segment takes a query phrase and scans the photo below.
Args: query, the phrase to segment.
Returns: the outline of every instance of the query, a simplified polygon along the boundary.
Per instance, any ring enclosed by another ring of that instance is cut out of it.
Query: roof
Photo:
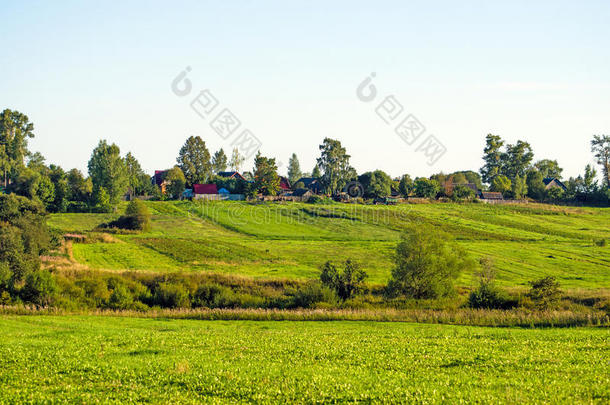
[[[200,195],[203,194],[218,194],[218,190],[216,184],[194,184],[193,187],[194,194]]]
[[[550,184],[554,183],[564,190],[567,190],[567,187],[558,179],[554,177],[548,177],[543,179],[543,182],[545,186],[549,186]]]
[[[296,190],[291,194],[295,197],[301,197],[307,194],[312,192],[308,189],[304,188],[301,188]]]
[[[280,176],[280,188],[284,190],[290,190],[291,188],[290,182],[286,177]]]
[[[458,184],[453,184],[454,188],[456,186],[463,186],[471,189],[476,192],[478,192],[478,188],[477,188],[476,184],[472,183],[456,183]]]
[[[165,176],[168,171],[169,170],[155,170],[153,178],[156,185],[159,186],[163,183]]]
[[[246,179],[238,172],[236,171],[224,171],[222,172],[218,172],[217,175],[221,177],[228,178],[236,178],[244,180]]]
[[[296,182],[298,183],[302,181],[306,188],[310,189],[315,192],[318,191],[322,190],[322,186],[318,178],[310,177],[303,177]]]
[[[498,192],[488,192],[484,191],[480,193],[483,199],[496,200],[503,200],[503,196],[502,193]]]
[[[224,188],[219,189],[218,192],[220,194],[230,194],[230,193],[227,189],[223,187]]]

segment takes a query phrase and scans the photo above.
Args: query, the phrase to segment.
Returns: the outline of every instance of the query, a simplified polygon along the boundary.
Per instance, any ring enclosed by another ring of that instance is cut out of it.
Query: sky
[[[122,1],[92,2],[3,1],[0,5],[0,106],[26,113],[35,126],[35,138],[30,141],[31,150],[42,152],[48,162],[85,171],[89,157],[101,138],[119,145],[123,153],[132,152],[148,172],[173,166],[180,147],[189,135],[201,136],[212,153],[222,147],[227,153],[245,136],[259,144],[262,155],[276,157],[284,174],[291,154],[296,152],[303,171],[312,171],[323,138],[339,139],[351,156],[351,163],[359,173],[380,168],[392,175],[428,176],[434,173],[480,169],[486,133],[501,135],[510,144],[522,139],[532,145],[536,159],[558,159],[566,178],[582,173],[586,164],[594,162],[589,144],[593,134],[610,134],[610,1],[461,1],[259,1]],[[217,131],[216,115],[223,117],[226,108],[242,124]],[[395,131],[404,119],[413,123],[413,116],[421,129],[401,138]],[[250,171],[253,159],[249,157],[244,168]],[[201,97],[204,90],[214,99]],[[372,87],[376,96],[369,101]]]

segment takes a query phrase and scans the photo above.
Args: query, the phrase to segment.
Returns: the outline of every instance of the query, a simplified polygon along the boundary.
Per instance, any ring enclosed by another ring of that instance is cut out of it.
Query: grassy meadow
[[[90,269],[119,270],[142,270],[160,272],[193,271],[247,276],[257,278],[309,279],[318,277],[320,265],[327,260],[340,261],[349,258],[360,262],[369,274],[371,283],[382,284],[388,280],[392,266],[391,256],[401,233],[413,223],[425,222],[439,227],[452,235],[475,258],[492,257],[498,271],[498,283],[507,286],[526,286],[528,281],[548,275],[555,276],[566,289],[610,289],[610,247],[597,247],[594,242],[603,239],[610,240],[610,208],[559,207],[539,204],[494,206],[482,204],[407,204],[395,206],[378,206],[346,204],[315,205],[300,203],[279,203],[257,204],[242,202],[212,202],[202,203],[186,202],[147,202],[153,216],[153,226],[150,232],[99,237],[92,235],[90,243],[74,243],[71,248],[72,259]],[[111,214],[53,214],[48,221],[50,226],[63,232],[89,233],[98,225],[118,217]],[[465,286],[475,285],[476,281],[474,274],[464,274],[458,283]]]
[[[430,403],[482,402],[505,403],[607,403],[610,399],[610,374],[608,364],[609,329],[542,329],[491,328],[374,322],[283,322],[209,321],[79,316],[0,316],[0,403],[33,403],[56,402],[85,403],[125,403],[129,402],[174,403],[321,403],[358,402],[391,403],[417,402]]]

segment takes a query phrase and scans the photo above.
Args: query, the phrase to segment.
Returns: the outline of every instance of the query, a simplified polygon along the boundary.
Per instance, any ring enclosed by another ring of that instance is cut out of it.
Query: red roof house
[[[193,192],[195,195],[210,194],[218,194],[217,184],[194,184],[193,187]]]
[[[280,187],[282,191],[286,191],[291,190],[291,186],[289,181],[286,177],[280,176]]]

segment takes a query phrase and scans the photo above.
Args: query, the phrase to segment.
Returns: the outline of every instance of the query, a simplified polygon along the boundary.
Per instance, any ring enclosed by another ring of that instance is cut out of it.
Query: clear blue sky
[[[276,157],[285,167],[292,151],[298,154],[303,170],[311,170],[323,137],[340,138],[352,156],[352,163],[359,172],[380,168],[395,176],[404,173],[419,175],[480,168],[485,135],[491,131],[514,143],[519,138],[531,142],[537,158],[557,158],[568,176],[578,175],[592,159],[588,144],[592,134],[610,133],[610,2],[520,1],[505,2],[305,1],[84,2],[4,1],[0,7],[0,107],[21,110],[34,122],[36,138],[31,142],[32,149],[43,153],[49,162],[84,170],[92,149],[102,137],[118,144],[123,152],[132,151],[148,171],[173,165],[179,148],[188,135],[201,135],[211,150],[232,147],[189,107],[189,97],[179,98],[170,90],[171,81],[188,65],[194,91],[208,89],[261,140],[263,154]],[[375,103],[391,94],[447,147],[447,153],[433,166],[428,166],[424,155],[405,143],[375,113]],[[356,97],[356,86],[373,71],[379,95],[374,103],[364,103]]]

